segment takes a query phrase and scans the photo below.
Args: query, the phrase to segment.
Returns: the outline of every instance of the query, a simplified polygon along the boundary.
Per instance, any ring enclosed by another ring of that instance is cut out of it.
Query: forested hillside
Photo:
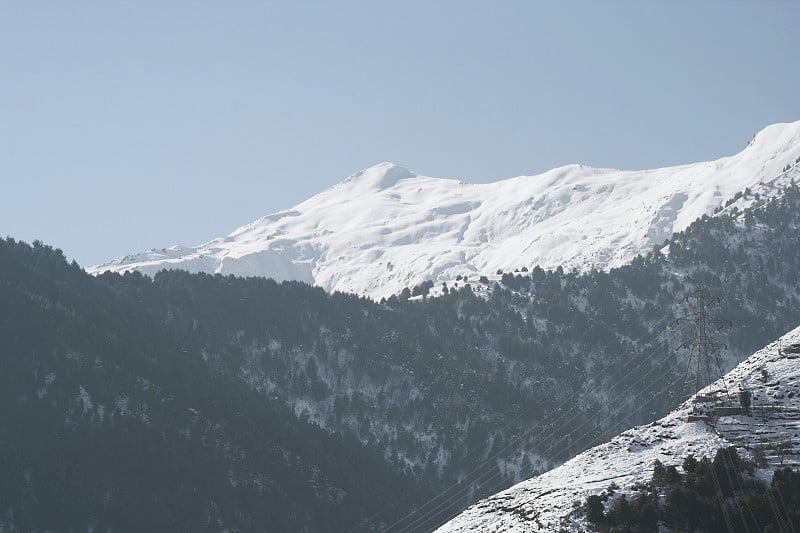
[[[180,334],[138,301],[114,290],[65,261],[61,252],[37,243],[33,247],[5,239],[0,245],[0,414],[0,531],[107,531],[339,531],[352,527],[390,504],[395,493],[416,490],[420,498],[427,494],[413,481],[389,468],[374,447],[365,447],[347,434],[333,435],[295,417],[282,401],[260,395],[206,366],[196,345],[187,345]],[[364,522],[368,530],[379,527],[378,523]]]
[[[413,529],[434,526],[478,498],[556,464],[638,422],[650,421],[675,406],[683,393],[683,356],[674,350],[688,332],[671,326],[684,298],[701,282],[721,299],[719,314],[734,323],[727,337],[729,365],[793,325],[800,310],[800,192],[794,184],[773,200],[754,199],[751,208],[704,218],[651,253],[611,272],[572,273],[561,270],[507,273],[493,286],[471,278],[436,298],[392,298],[381,303],[342,293],[329,294],[301,283],[170,271],[151,278],[139,274],[88,276],[49,247],[4,241],[1,246],[3,402],[16,407],[3,412],[2,456],[21,468],[3,481],[2,509],[13,508],[15,524],[105,524],[107,507],[115,504],[144,520],[170,521],[176,513],[191,513],[198,527],[220,520],[233,529],[246,529],[264,519],[316,530],[324,524],[338,531],[379,510],[375,521]],[[40,512],[57,494],[76,498],[71,516]],[[440,491],[418,513],[394,524],[428,495],[421,485]],[[117,463],[132,472],[115,472],[104,465],[129,454],[139,460]],[[98,467],[69,470],[76,459]],[[44,480],[61,480],[43,488]]]
[[[689,392],[683,385],[682,353],[674,350],[688,335],[686,329],[669,328],[676,315],[686,311],[680,301],[701,282],[722,301],[718,313],[735,324],[727,336],[729,366],[790,326],[800,308],[798,293],[800,250],[797,233],[786,229],[800,226],[798,189],[791,185],[776,200],[753,199],[750,209],[703,218],[663,247],[623,268],[581,275],[555,270],[503,275],[502,282],[478,293],[476,279],[441,297],[406,301],[394,297],[381,304],[346,294],[329,294],[302,284],[162,271],[157,277],[103,275],[102,280],[149,306],[218,371],[243,381],[267,396],[286,400],[298,414],[333,432],[353,432],[361,441],[378,444],[394,467],[443,487],[462,481],[442,499],[440,511],[453,510],[478,497],[556,464],[626,427],[662,416]]]

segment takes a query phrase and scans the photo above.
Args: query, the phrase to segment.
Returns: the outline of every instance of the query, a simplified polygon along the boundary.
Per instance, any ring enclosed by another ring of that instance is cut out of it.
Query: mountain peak
[[[800,121],[784,123],[778,123],[767,126],[754,135],[747,148],[759,150],[767,147],[771,147],[777,149],[796,148],[800,142]]]
[[[384,162],[362,170],[345,179],[342,183],[347,183],[355,186],[373,190],[381,190],[389,188],[395,185],[399,180],[416,177],[416,174],[405,168],[390,162]]]

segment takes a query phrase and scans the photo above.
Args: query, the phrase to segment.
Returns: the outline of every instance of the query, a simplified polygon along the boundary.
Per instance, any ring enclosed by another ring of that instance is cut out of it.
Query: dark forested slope
[[[38,243],[32,247],[9,240],[0,242],[0,406],[0,530],[220,531],[342,531],[386,507],[394,494],[411,492],[417,485],[388,468],[381,456],[351,438],[331,434],[297,418],[280,402],[256,393],[206,366],[198,349],[135,299],[115,291],[66,261],[59,251]]]

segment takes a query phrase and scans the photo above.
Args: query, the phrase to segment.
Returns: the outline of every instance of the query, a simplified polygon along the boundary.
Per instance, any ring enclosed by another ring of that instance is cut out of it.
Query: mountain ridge
[[[800,162],[800,121],[765,127],[740,153],[712,161],[648,170],[629,171],[565,165],[534,176],[521,176],[492,183],[470,184],[458,180],[427,177],[387,162],[361,171],[292,208],[271,214],[197,247],[171,247],[128,256],[86,269],[93,273],[137,270],[150,275],[164,268],[304,281],[331,291],[351,292],[379,299],[429,280],[439,285],[465,275],[483,275],[523,267],[606,269],[621,265],[646,252],[703,215],[712,213],[737,192],[775,179]]]

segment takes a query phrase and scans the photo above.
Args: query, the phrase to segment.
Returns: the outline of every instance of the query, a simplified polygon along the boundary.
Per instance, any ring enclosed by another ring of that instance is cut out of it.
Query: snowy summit
[[[422,176],[388,162],[359,172],[291,209],[274,213],[237,229],[229,235],[192,248],[178,246],[133,254],[87,269],[91,272],[138,270],[150,274],[165,268],[305,281],[331,291],[353,292],[380,299],[427,280],[450,283],[458,276],[474,276],[538,265],[547,268],[607,269],[625,264],[638,254],[645,253],[704,214],[709,214],[734,194],[746,188],[773,181],[800,160],[800,121],[766,127],[739,154],[714,161],[651,170],[627,171],[568,165],[534,176],[522,176],[488,184],[474,184]]]

